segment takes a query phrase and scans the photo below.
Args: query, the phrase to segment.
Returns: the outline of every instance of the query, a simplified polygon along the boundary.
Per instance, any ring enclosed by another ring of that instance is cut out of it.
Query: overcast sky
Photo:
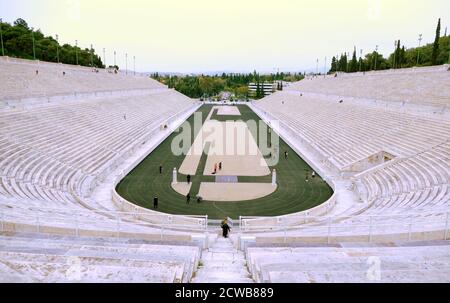
[[[417,46],[419,33],[423,34],[424,42],[433,42],[438,17],[442,18],[442,35],[450,22],[450,0],[280,0],[274,1],[254,0],[49,0],[0,0],[0,17],[9,23],[22,16],[33,28],[39,28],[47,35],[59,34],[60,41],[74,44],[77,38],[81,46],[88,47],[92,43],[98,54],[102,55],[102,49],[106,47],[106,64],[113,64],[113,50],[117,50],[117,61],[121,68],[125,68],[125,53],[136,57],[138,71],[192,72],[224,71],[251,71],[270,72],[276,70],[302,71],[316,67],[316,58],[320,59],[320,70],[324,68],[325,55],[329,60],[335,54],[352,51],[354,45],[366,53],[378,44],[381,52],[386,55],[394,49],[394,40],[401,38],[407,47]]]

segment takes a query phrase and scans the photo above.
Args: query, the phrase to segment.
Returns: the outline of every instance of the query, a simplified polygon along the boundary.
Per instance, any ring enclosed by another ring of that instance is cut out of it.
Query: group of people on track
[[[214,164],[214,169],[212,174],[215,175],[217,174],[218,170],[221,171],[223,167],[223,163],[221,162],[217,163]]]

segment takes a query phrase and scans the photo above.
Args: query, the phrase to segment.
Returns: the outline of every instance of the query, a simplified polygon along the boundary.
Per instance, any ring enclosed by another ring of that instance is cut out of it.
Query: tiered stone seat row
[[[375,201],[375,206],[383,211],[387,205],[391,205],[392,201],[397,201],[397,211],[415,211],[422,210],[427,207],[434,208],[437,206],[448,207],[448,185],[450,177],[449,173],[450,171],[449,161],[450,157],[450,142],[447,142],[415,156],[404,160],[396,161],[381,168],[362,175],[361,180],[367,189],[369,201]]]
[[[428,282],[441,283],[450,281],[449,269],[450,259],[450,250],[448,245],[438,246],[431,246],[383,247],[275,247],[250,247],[246,249],[246,254],[249,268],[254,279],[259,282],[284,283],[369,283]]]
[[[310,78],[299,82],[289,86],[289,90],[297,90],[303,92],[312,92],[331,95],[361,98],[362,99],[373,99],[387,101],[394,101],[418,104],[422,105],[443,106],[449,106],[448,101],[450,98],[450,93],[448,89],[448,84],[450,81],[450,71],[448,71],[449,65],[433,67],[406,69],[399,71],[389,71],[348,74],[340,74],[336,77],[332,76]]]
[[[28,108],[0,108],[0,213],[5,221],[27,224],[27,216],[32,218],[39,217],[40,224],[50,223],[56,219],[63,225],[65,216],[70,216],[70,208],[79,215],[80,227],[93,228],[100,228],[100,220],[105,218],[103,229],[112,230],[117,229],[114,217],[109,222],[102,213],[85,213],[86,207],[95,209],[99,204],[84,198],[83,203],[73,195],[81,197],[88,195],[97,181],[103,178],[131,152],[153,136],[161,131],[161,125],[165,124],[169,118],[193,108],[194,104],[190,99],[172,90],[164,90],[136,96],[122,97],[106,99],[96,99],[67,103],[54,103]],[[44,210],[45,209],[66,209],[64,213],[55,214]],[[139,232],[139,227],[125,226],[131,230]],[[73,217],[66,220],[73,224]]]
[[[166,88],[163,85],[147,77],[139,76],[135,76],[130,73],[126,75],[123,73],[116,74],[100,69],[98,73],[89,68],[78,67],[67,65],[24,60],[2,57],[0,60],[0,83],[2,83],[2,88],[0,91],[0,101],[27,98],[46,97],[58,95],[63,95],[109,91]]]
[[[103,238],[67,237],[41,237],[35,235],[20,234],[16,235],[0,236],[0,282],[93,282],[97,283],[108,282],[137,282],[154,283],[158,282],[171,283],[189,282],[198,265],[201,252],[200,247],[181,242],[176,245],[170,242],[151,242],[139,240]]]
[[[398,157],[408,157],[447,141],[450,130],[450,123],[405,113],[393,112],[375,108],[369,108],[352,104],[340,104],[336,101],[324,98],[295,95],[288,93],[277,93],[266,98],[255,105],[285,124],[314,146],[326,157],[340,169],[344,169],[349,166],[376,153],[383,151],[390,153]]]
[[[306,213],[291,215],[295,220],[285,220],[281,217],[264,223],[265,218],[244,220],[245,226],[274,226],[270,236],[275,238],[277,225],[284,231],[278,234],[295,241],[295,237],[311,237],[318,236],[333,241],[333,236],[359,237],[365,241],[364,235],[384,235],[399,233],[413,238],[415,232],[436,230],[434,237],[441,238],[445,237],[446,218],[450,208],[449,182],[450,178],[450,121],[436,116],[423,114],[419,106],[428,106],[427,102],[420,103],[417,98],[418,111],[401,111],[362,102],[347,102],[340,97],[344,92],[334,91],[339,84],[322,89],[332,81],[338,81],[340,77],[349,82],[356,81],[354,90],[360,90],[361,97],[372,98],[371,92],[376,89],[384,92],[384,88],[376,82],[386,75],[394,83],[407,81],[417,76],[409,71],[403,72],[396,71],[392,73],[373,74],[371,80],[365,80],[364,89],[360,87],[362,75],[345,76],[329,79],[304,80],[293,86],[295,90],[279,92],[254,103],[255,107],[270,118],[278,120],[290,139],[307,148],[312,147],[320,156],[321,162],[333,167],[343,179],[350,176],[355,185],[354,189],[361,198],[361,202],[340,210],[336,217],[305,219]],[[450,94],[447,78],[449,73],[446,68],[438,67],[416,71],[421,80],[425,75],[431,79],[427,88],[421,88],[435,94],[442,94],[445,99],[444,105],[450,105]],[[393,158],[383,163],[378,163],[360,170],[358,164],[383,151]],[[406,98],[403,93],[411,94],[402,90],[401,85],[397,92],[393,86],[390,94],[394,95],[392,99],[386,98],[387,101]],[[311,88],[312,93],[305,93],[306,88]],[[427,238],[427,234],[423,233],[421,238]],[[314,81],[323,85],[314,86]],[[283,229],[285,225],[290,226],[287,230]],[[354,92],[347,88],[350,95]],[[309,224],[307,229],[301,228]],[[262,235],[258,234],[260,240]]]

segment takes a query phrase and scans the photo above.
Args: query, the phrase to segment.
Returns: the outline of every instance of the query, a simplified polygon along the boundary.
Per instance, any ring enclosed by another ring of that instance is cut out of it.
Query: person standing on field
[[[190,193],[188,193],[186,197],[186,204],[189,204],[191,199]]]
[[[158,207],[158,198],[156,195],[154,198],[154,199],[153,203],[154,201],[153,205],[154,203],[154,209],[157,209]]]

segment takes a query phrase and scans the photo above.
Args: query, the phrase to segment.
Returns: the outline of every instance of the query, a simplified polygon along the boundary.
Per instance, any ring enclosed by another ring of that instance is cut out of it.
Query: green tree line
[[[441,22],[439,18],[436,30],[436,34],[434,42],[420,47],[406,48],[405,45],[402,45],[400,40],[396,41],[395,51],[386,58],[376,51],[367,54],[363,57],[357,58],[356,47],[351,57],[346,53],[332,57],[330,73],[338,71],[351,73],[360,71],[383,70],[394,68],[406,68],[416,66],[424,66],[441,65],[450,62],[450,36],[440,36],[441,26]]]
[[[304,75],[300,73],[288,73],[280,72],[273,74],[263,75],[256,72],[252,73],[242,73],[230,74],[224,73],[221,75],[201,75],[179,76],[163,76],[156,73],[151,77],[186,95],[192,98],[210,97],[215,96],[222,92],[226,91],[234,94],[237,98],[241,98],[245,99],[250,97],[248,87],[249,83],[257,83],[258,88],[255,96],[251,96],[258,99],[263,97],[262,83],[267,82],[282,81],[291,82],[298,81],[304,78]],[[278,89],[281,90],[282,86],[278,85]]]
[[[92,66],[100,68],[104,68],[101,58],[95,54],[95,50],[87,48],[83,49],[68,44],[60,45],[56,39],[50,36],[45,36],[41,31],[30,28],[26,21],[19,18],[12,25],[4,22],[0,23],[0,29],[3,41],[4,51],[4,55],[17,58],[29,59],[33,59],[50,62],[58,62],[59,56],[59,62],[67,64],[77,64],[84,66]],[[2,54],[0,49],[0,56]]]

